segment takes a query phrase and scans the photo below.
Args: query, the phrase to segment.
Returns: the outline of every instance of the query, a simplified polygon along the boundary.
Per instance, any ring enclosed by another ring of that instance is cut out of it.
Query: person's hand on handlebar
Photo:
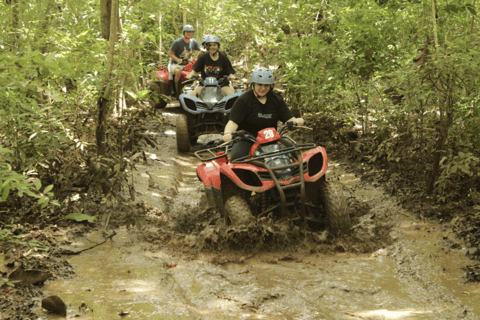
[[[289,123],[287,122],[292,122],[299,126],[303,126],[304,124],[304,119],[302,118],[297,118],[293,117],[286,121],[287,125]]]

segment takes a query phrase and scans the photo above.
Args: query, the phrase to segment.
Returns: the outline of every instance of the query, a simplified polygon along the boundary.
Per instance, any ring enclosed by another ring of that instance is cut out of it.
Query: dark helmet
[[[269,69],[261,67],[257,69],[256,69],[252,72],[251,81],[251,83],[266,84],[274,85],[274,79],[273,72]]]

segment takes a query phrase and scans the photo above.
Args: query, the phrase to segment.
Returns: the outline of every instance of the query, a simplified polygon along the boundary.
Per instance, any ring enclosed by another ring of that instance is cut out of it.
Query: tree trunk
[[[105,155],[106,151],[105,141],[106,127],[106,119],[107,119],[110,101],[110,97],[113,96],[114,89],[112,83],[111,78],[113,74],[114,62],[115,45],[117,41],[117,29],[119,16],[118,3],[119,0],[113,0],[111,4],[111,17],[110,21],[109,50],[107,64],[107,72],[102,90],[101,90],[98,102],[98,120],[96,132],[97,148],[97,155]]]
[[[436,52],[438,52],[438,37],[436,19],[436,13],[435,0],[431,0],[432,12],[432,17],[434,30],[434,34],[435,48]]]
[[[437,142],[435,146],[433,168],[431,173],[427,173],[427,194],[432,195],[434,190],[435,182],[438,178],[440,171],[440,161],[444,153],[445,146],[448,136],[448,132],[453,120],[453,97],[451,96],[451,92],[447,92],[444,103],[446,103],[444,107],[440,106],[440,120],[437,129],[439,136]],[[451,90],[451,87],[446,90]]]
[[[53,5],[53,1],[52,0],[48,0],[45,4],[46,7],[44,13],[40,15],[42,20],[41,20],[40,24],[35,33],[35,39],[37,39],[43,42],[39,44],[39,49],[42,54],[44,54],[48,51],[46,43],[45,44],[46,39],[47,38],[42,35],[48,34],[49,25],[50,21],[50,11]]]
[[[19,21],[18,14],[19,16],[18,7],[18,0],[6,0],[6,4],[11,6],[11,27],[13,31],[13,35],[11,38],[9,37],[10,44],[11,46],[11,50],[15,50],[17,48],[18,42],[18,31]]]
[[[112,0],[101,0],[101,5],[100,9],[101,17],[101,35],[103,39],[109,40],[110,32],[111,18],[111,14]]]
[[[175,34],[176,38],[178,38],[180,33],[179,30],[177,23],[176,25],[175,17],[176,13],[174,9],[172,12],[172,24],[175,30]]]
[[[163,64],[162,60],[163,58],[163,47],[162,42],[163,38],[162,33],[162,15],[160,12],[159,17],[159,52],[159,60],[160,64]]]
[[[197,2],[196,2],[194,6],[195,10],[195,30],[197,35],[199,35],[201,34],[201,30],[199,24],[199,6]],[[196,36],[199,37],[201,36]]]

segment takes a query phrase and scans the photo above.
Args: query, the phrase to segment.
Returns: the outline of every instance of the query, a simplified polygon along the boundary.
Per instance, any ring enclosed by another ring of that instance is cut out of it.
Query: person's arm
[[[304,125],[304,119],[302,118],[297,118],[293,117],[286,121],[287,122],[292,122],[296,123],[296,124],[301,126]]]
[[[170,50],[169,52],[169,56],[172,60],[173,62],[177,63],[177,64],[182,62],[183,60],[179,58],[174,54],[176,53]]]
[[[202,72],[200,71],[203,70],[204,66],[204,61],[203,57],[199,57],[193,66],[191,71],[186,77],[186,79],[190,79],[194,76]]]
[[[238,125],[234,122],[231,120],[230,119],[225,127],[223,138],[224,142],[228,142],[232,140],[232,133],[236,131],[238,127]]]
[[[194,76],[198,74],[198,73],[193,70],[184,78],[189,79],[190,79]]]

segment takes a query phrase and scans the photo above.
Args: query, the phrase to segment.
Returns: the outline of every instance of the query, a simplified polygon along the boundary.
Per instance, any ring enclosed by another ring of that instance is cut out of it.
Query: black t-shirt
[[[255,96],[253,90],[250,90],[239,97],[233,105],[229,119],[238,125],[238,130],[244,130],[250,133],[256,137],[258,132],[263,129],[271,127],[277,128],[277,122],[280,121],[285,122],[294,116],[289,109],[280,95],[270,92],[267,95],[267,100],[265,104],[262,104]]]
[[[216,61],[212,60],[209,53],[207,53],[200,55],[197,60],[192,69],[196,72],[201,74],[202,79],[205,79],[207,77],[214,77],[218,79],[222,78],[225,75],[235,74],[235,72],[228,57],[224,54],[219,52],[219,57]]]

